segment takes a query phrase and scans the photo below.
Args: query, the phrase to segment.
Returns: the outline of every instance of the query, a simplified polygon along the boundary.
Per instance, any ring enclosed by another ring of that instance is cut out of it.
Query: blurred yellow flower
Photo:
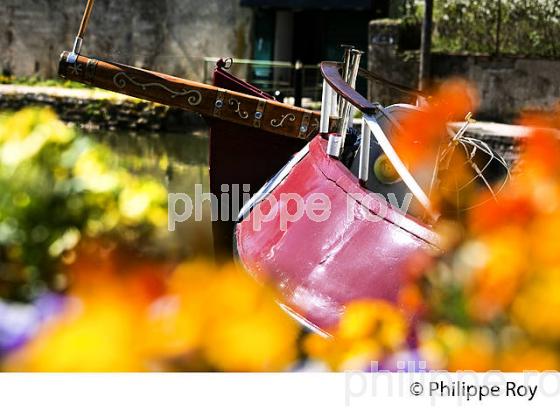
[[[74,168],[74,173],[76,177],[80,179],[84,189],[97,193],[113,191],[119,186],[121,182],[119,173],[110,170],[107,163],[103,160],[104,150],[97,148],[89,148],[82,153],[78,159]]]
[[[469,330],[463,329],[453,325],[443,324],[439,324],[434,327],[428,326],[424,326],[420,332],[420,349],[421,357],[425,358],[430,369],[446,369],[450,371],[470,370],[471,371],[485,371],[494,370],[496,365],[494,360],[495,348],[493,336],[488,330],[481,328]]]
[[[331,330],[332,338],[327,338],[314,334],[308,336],[304,343],[305,351],[314,359],[324,360],[333,370],[354,369],[364,369],[369,366],[371,361],[376,361],[388,354],[404,347],[408,331],[408,325],[402,313],[394,306],[387,302],[379,300],[363,300],[350,303],[343,315],[336,329]]]
[[[280,309],[272,300],[268,298],[255,306],[254,311],[238,315],[221,313],[221,320],[212,321],[203,340],[203,351],[209,363],[215,368],[225,371],[244,371],[254,372],[287,370],[295,361],[297,357],[296,343],[299,332],[297,324]]]
[[[376,340],[382,347],[391,350],[395,349],[402,345],[407,333],[407,323],[400,311],[393,305],[384,301],[379,300],[377,301],[359,301],[350,303],[341,319],[335,336],[347,340],[354,340],[367,338]]]
[[[63,314],[44,328],[35,339],[8,359],[4,369],[11,371],[56,372],[106,372],[139,371],[147,370],[146,364],[139,348],[140,342],[135,336],[134,328],[137,324],[138,313],[123,298],[116,298],[111,295],[98,295],[94,299],[75,301]]]
[[[165,297],[154,304],[151,310],[156,313],[148,322],[147,341],[148,349],[152,352],[165,357],[176,357],[193,352],[202,356],[211,368],[226,371],[275,371],[284,370],[296,360],[297,354],[296,344],[300,327],[275,304],[274,295],[270,290],[259,285],[236,266],[230,264],[220,268],[211,263],[203,261],[196,261],[183,264],[176,269],[169,281],[169,290]]]
[[[274,300],[275,295],[267,288],[263,288],[237,266],[230,264],[223,267],[213,275],[210,289],[207,293],[205,312],[207,316],[206,332],[202,340],[202,349],[209,363],[219,369],[230,371],[276,371],[285,369],[294,362],[297,356],[296,341],[299,334],[299,326],[281,310]]]
[[[50,143],[55,144],[63,144],[71,141],[74,137],[73,131],[59,120],[51,110],[33,108],[29,108],[20,111],[8,117],[0,122],[0,162],[5,166],[17,167],[22,162],[32,158],[42,150],[44,146]]]
[[[153,181],[129,181],[125,186],[119,197],[119,211],[128,223],[136,223],[141,222],[146,219],[158,226],[164,225],[167,221],[167,215],[165,214],[164,205],[167,199],[167,192],[164,187],[160,184]]]

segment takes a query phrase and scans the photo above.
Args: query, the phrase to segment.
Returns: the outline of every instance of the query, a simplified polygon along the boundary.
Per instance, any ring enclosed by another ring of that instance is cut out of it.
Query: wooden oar
[[[207,117],[216,118],[281,135],[303,139],[311,139],[319,132],[320,113],[278,102],[255,97],[205,84],[117,63],[99,60],[80,55],[76,56],[75,61],[69,60],[70,53],[64,52],[61,56],[59,67],[59,75],[64,78],[142,99],[195,112]]]

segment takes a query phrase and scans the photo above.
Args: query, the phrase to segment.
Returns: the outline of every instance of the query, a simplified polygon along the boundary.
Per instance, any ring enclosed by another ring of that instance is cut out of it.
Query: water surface
[[[195,188],[198,183],[202,188],[202,192],[209,192],[208,153],[209,141],[207,128],[186,129],[184,133],[169,133],[125,131],[88,131],[84,133],[111,149],[117,156],[118,163],[132,173],[139,175],[148,175],[158,180],[167,188],[169,193],[185,193],[194,198]],[[211,231],[210,206],[206,201],[203,205],[203,217],[201,221],[191,220],[187,223],[179,224],[173,237],[184,256],[195,257],[211,254]]]

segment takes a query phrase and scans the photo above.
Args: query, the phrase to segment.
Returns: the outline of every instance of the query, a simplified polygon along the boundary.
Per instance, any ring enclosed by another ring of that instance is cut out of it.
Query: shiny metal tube
[[[337,92],[336,94],[333,89],[331,103],[331,118],[339,118],[339,109],[338,102],[339,104]]]
[[[333,90],[325,79],[323,82],[322,104],[321,109],[321,114],[320,133],[325,134],[329,133],[329,127],[331,111],[332,99]]]
[[[324,79],[323,86],[322,103],[321,114],[320,133],[324,135],[328,135],[327,153],[329,156],[338,157],[341,151],[341,146],[342,140],[340,135],[336,134],[329,134],[330,130],[329,128],[331,116],[336,106],[336,94],[330,85]]]
[[[350,51],[350,73],[348,79],[348,84],[353,88],[355,88],[360,65],[361,59],[363,52],[354,49]],[[344,109],[341,116],[341,120],[339,123],[339,127],[338,132],[342,137],[342,146],[344,146],[344,142],[345,138],[351,119],[352,107],[346,100],[343,105],[344,105]]]
[[[344,49],[343,64],[343,70],[342,77],[345,82],[349,83],[350,79],[351,68],[352,50],[354,50],[354,46],[346,45],[341,45]],[[337,96],[338,100],[338,118],[342,118],[344,112],[345,100]]]
[[[368,125],[366,121],[362,121],[362,125],[361,140],[360,144],[359,171],[359,179],[363,185],[368,181],[369,174],[370,146],[370,140],[371,132]]]

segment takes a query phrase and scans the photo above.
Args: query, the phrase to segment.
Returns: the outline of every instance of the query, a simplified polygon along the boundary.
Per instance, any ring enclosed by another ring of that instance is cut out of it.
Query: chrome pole
[[[323,81],[322,101],[321,112],[321,116],[320,133],[325,135],[329,133],[329,127],[331,111],[332,99],[333,90],[326,80]]]
[[[360,147],[359,168],[359,179],[363,186],[367,183],[369,176],[370,147],[370,140],[371,132],[368,125],[365,119],[362,123],[362,127]]]
[[[331,109],[331,118],[338,119],[339,117],[339,115],[338,96],[336,92],[332,92]]]
[[[350,79],[350,75],[351,59],[352,57],[351,52],[355,49],[354,46],[348,45],[343,45],[341,46],[344,50],[343,63],[343,70],[342,77],[345,82],[349,83]],[[341,118],[343,117],[345,100],[340,97],[338,107],[339,111],[338,112],[338,117]]]
[[[353,88],[355,88],[360,65],[361,57],[364,52],[354,49],[350,51],[350,71],[348,80],[348,84]],[[344,147],[344,143],[347,131],[350,124],[352,111],[352,106],[348,101],[344,101],[344,109],[342,113],[341,120],[339,123],[339,127],[338,132],[341,136],[342,140],[342,148]]]
[[[326,81],[324,81],[323,90],[323,99],[322,108],[325,108],[325,98],[327,98],[330,92],[330,118],[334,118],[339,122],[341,117],[342,107],[345,101],[330,87]],[[342,141],[340,134],[335,133],[333,134],[329,134],[327,149],[327,155],[338,158],[340,154]],[[343,45],[341,46],[344,50],[343,65],[343,78],[347,82],[350,70],[351,49],[352,51],[355,47],[348,45]],[[322,112],[322,120],[324,123],[325,114],[326,113]],[[325,95],[325,91],[328,87],[327,95]],[[328,124],[324,124],[324,127],[328,128]],[[326,130],[327,134],[330,130]]]
[[[320,133],[324,136],[328,135],[327,154],[330,156],[336,156],[340,151],[341,138],[339,134],[330,134],[330,122],[331,116],[336,107],[336,93],[325,79],[323,82],[323,89],[321,113]]]

